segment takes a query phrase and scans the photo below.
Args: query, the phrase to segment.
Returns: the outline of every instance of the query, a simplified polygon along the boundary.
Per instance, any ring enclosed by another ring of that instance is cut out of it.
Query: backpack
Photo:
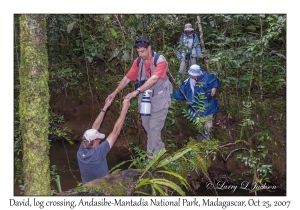
[[[191,46],[192,46],[193,49],[194,47],[194,45],[193,47],[196,35],[195,33],[192,33],[193,38],[193,42]],[[180,39],[184,39],[183,38],[184,33],[183,32]]]
[[[156,68],[158,57],[159,59],[160,54],[156,52],[155,56],[154,53],[154,51],[152,51],[152,57],[154,57],[154,65]],[[169,71],[166,72],[168,73],[166,73],[171,83],[173,81]],[[140,60],[141,62],[141,57],[139,57],[137,61],[137,65],[139,68]]]
[[[157,52],[154,56],[154,51],[152,51],[152,57],[154,57],[154,65],[156,68],[158,57],[159,59],[160,54],[158,53]],[[141,57],[139,57],[137,61],[137,66],[139,66],[141,59]]]

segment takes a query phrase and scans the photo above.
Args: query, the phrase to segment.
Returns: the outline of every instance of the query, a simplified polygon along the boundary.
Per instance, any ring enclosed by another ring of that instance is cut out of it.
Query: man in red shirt
[[[151,159],[165,146],[161,138],[161,131],[164,126],[165,121],[171,101],[172,85],[167,76],[168,65],[164,56],[158,54],[151,49],[151,42],[149,38],[145,36],[141,36],[136,41],[134,46],[136,49],[139,57],[135,59],[130,69],[113,92],[105,100],[114,99],[118,92],[119,92],[131,81],[136,81],[136,90],[133,91],[126,95],[125,99],[129,100],[137,96],[138,96],[138,109],[141,110],[141,103],[143,96],[142,92],[147,91],[151,92],[150,96],[151,106],[150,115],[141,115],[143,127],[144,127],[147,133],[147,152],[149,153],[148,158]]]

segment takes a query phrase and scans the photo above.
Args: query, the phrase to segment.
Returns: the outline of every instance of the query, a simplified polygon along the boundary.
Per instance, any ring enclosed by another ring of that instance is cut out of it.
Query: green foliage
[[[245,167],[250,168],[248,174],[253,174],[253,181],[256,182],[258,181],[261,185],[262,182],[270,182],[270,175],[272,175],[272,164],[265,164],[264,160],[268,154],[268,150],[265,145],[266,141],[271,141],[268,131],[257,133],[252,134],[248,130],[252,130],[255,123],[251,118],[252,110],[252,105],[256,105],[254,101],[246,102],[243,101],[243,108],[241,112],[242,116],[244,117],[241,122],[242,129],[241,130],[240,138],[241,140],[244,136],[248,139],[250,147],[249,150],[249,154],[237,154],[236,159],[244,163]],[[252,143],[251,139],[256,137],[257,141]],[[248,135],[243,134],[248,133]],[[249,136],[250,134],[253,136]]]
[[[212,150],[215,150],[216,146],[215,141],[213,141],[205,144],[198,142],[197,144],[193,143],[179,150],[174,152],[172,155],[166,154],[166,149],[162,149],[153,159],[149,160],[148,158],[149,154],[145,151],[136,146],[133,149],[129,148],[134,152],[131,160],[121,162],[121,163],[111,169],[110,172],[112,174],[120,171],[120,167],[129,162],[132,162],[128,168],[132,168],[133,167],[137,168],[142,169],[142,174],[140,175],[140,179],[139,183],[135,186],[135,193],[141,195],[150,195],[146,192],[149,186],[151,190],[151,195],[165,195],[169,195],[166,190],[166,187],[172,190],[180,195],[186,195],[181,186],[188,191],[190,190],[190,186],[187,181],[182,174],[184,170],[187,172],[195,170],[201,170],[207,174],[207,165],[203,164],[205,163],[202,158],[205,150],[212,154]],[[149,173],[151,178],[144,178],[145,176],[149,177]],[[187,168],[183,170],[182,166]],[[194,142],[191,138],[190,142]]]
[[[144,186],[148,186],[150,185],[152,194],[153,196],[157,195],[156,189],[160,194],[161,195],[167,195],[167,193],[163,190],[163,186],[169,187],[170,188],[175,191],[180,195],[184,196],[185,192],[175,183],[174,182],[167,179],[161,178],[154,178],[148,179],[150,178],[145,178],[143,179],[144,174],[146,174],[148,170],[154,166],[156,164],[157,164],[156,168],[162,167],[167,164],[168,164],[170,160],[173,161],[177,159],[183,155],[185,153],[178,154],[166,161],[163,161],[166,159],[164,159],[159,162],[158,163],[159,160],[166,151],[166,149],[162,149],[148,164],[143,172],[140,177],[140,182],[136,185],[135,189],[137,190],[142,187]],[[182,185],[187,189],[191,188],[190,187],[188,183],[180,174],[169,171],[157,171],[157,173],[163,173],[171,175],[177,178]],[[139,194],[139,191],[135,192]]]
[[[63,115],[59,116],[53,113],[50,113],[50,117],[49,122],[50,123],[49,132],[50,137],[57,138],[63,140],[67,140],[72,146],[74,143],[67,135],[72,133],[72,131],[66,127],[62,128],[62,124],[65,122],[64,117]]]
[[[133,147],[133,151],[135,155],[136,156],[130,157],[132,158],[132,162],[129,167],[130,169],[133,166],[137,168],[142,169],[148,164],[148,153],[140,148],[139,146],[135,146]]]
[[[204,111],[205,111],[207,105],[204,101],[205,98],[206,100],[206,97],[200,93],[196,93],[198,94],[195,96],[193,105],[189,105],[197,112],[192,111],[189,109],[184,109],[182,113],[183,113],[184,117],[188,119],[191,123],[198,131],[202,133],[204,131],[205,127],[205,118],[202,116],[201,116]]]
[[[166,137],[166,143],[168,148],[176,148],[176,147],[171,138],[174,138],[174,133],[173,133],[175,129],[176,117],[176,107],[174,106],[174,102],[173,100],[168,110],[168,115],[167,115],[164,127],[164,131],[171,137]]]
[[[56,185],[56,189],[55,187],[51,185],[52,190],[51,191],[51,195],[58,194],[62,192],[61,188],[60,177],[57,173],[56,170],[57,170],[56,165],[52,165],[51,168],[50,172],[51,182],[55,182]]]
[[[67,92],[67,90],[71,91],[75,91],[80,90],[80,84],[79,86],[80,80],[84,79],[83,78],[82,73],[73,69],[69,67],[68,68],[64,68],[53,71],[50,74],[50,79],[49,81],[50,85],[54,85],[55,88],[56,86],[56,93],[65,92]],[[82,92],[81,95],[83,94]]]
[[[20,157],[16,157],[14,158],[15,172],[15,176],[14,183],[19,183],[17,184],[22,185],[23,181],[24,174],[23,171],[23,164],[22,159],[18,158]]]

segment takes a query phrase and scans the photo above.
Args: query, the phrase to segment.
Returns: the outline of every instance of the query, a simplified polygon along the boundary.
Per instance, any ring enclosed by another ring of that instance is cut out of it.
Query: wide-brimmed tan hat
[[[193,29],[191,24],[190,23],[186,23],[188,24],[185,24],[184,31],[192,31],[195,29]]]

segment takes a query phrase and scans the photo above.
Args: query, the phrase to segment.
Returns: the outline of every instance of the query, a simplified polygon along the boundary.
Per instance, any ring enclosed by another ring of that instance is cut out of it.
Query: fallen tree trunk
[[[133,194],[135,186],[139,181],[139,176],[142,174],[143,170],[137,169],[130,169],[124,170],[119,172],[115,174],[109,174],[101,178],[88,182],[83,185],[79,187],[68,190],[60,193],[60,195],[65,196],[67,195],[72,196],[109,196],[122,196],[126,195],[128,196]]]

